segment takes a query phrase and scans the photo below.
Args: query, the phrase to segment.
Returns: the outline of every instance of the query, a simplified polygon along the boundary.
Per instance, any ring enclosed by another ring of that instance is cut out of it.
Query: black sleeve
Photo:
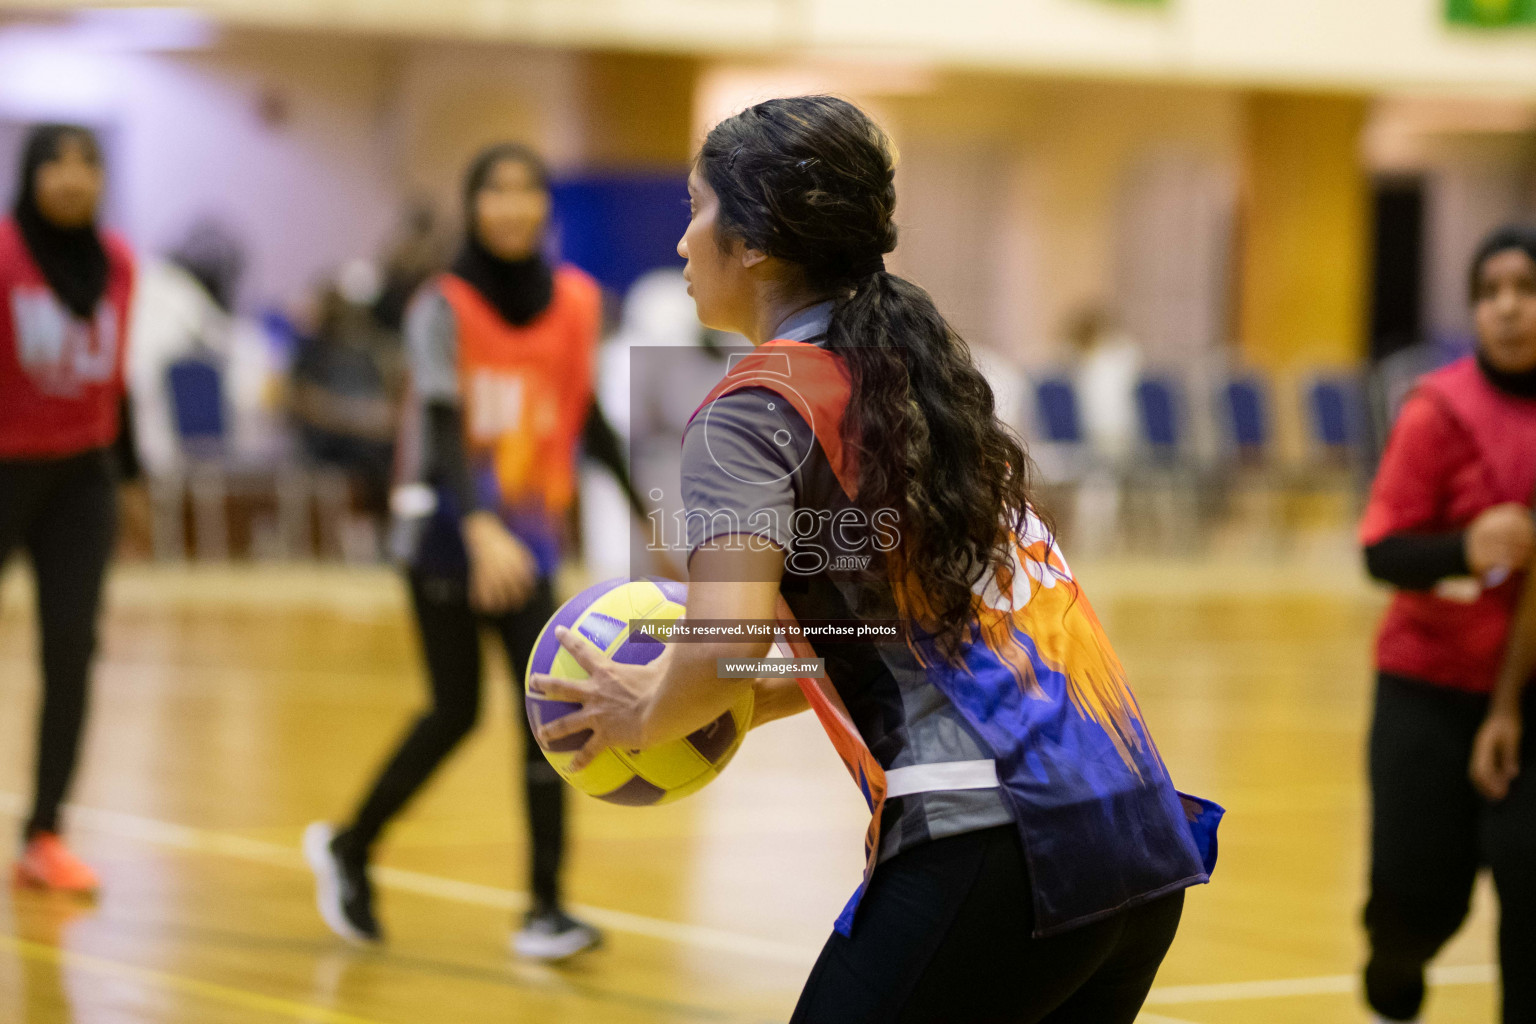
[[[629,506],[636,518],[643,521],[648,512],[635,489],[623,456],[622,446],[616,433],[604,416],[598,404],[593,401],[584,429],[583,444],[586,454],[608,470],[624,492]]]
[[[466,514],[479,508],[463,441],[463,418],[461,410],[454,404],[446,402],[432,402],[427,405],[425,479],[445,489],[455,497],[458,507]]]
[[[1441,534],[1420,534],[1402,533],[1391,535],[1364,549],[1367,571],[1376,579],[1404,590],[1426,590],[1446,578],[1470,575],[1471,571],[1466,559],[1464,531],[1455,531]]]

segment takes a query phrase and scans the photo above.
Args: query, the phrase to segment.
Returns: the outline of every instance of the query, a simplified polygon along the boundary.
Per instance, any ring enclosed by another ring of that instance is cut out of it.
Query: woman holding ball
[[[821,685],[719,678],[716,659],[761,657],[769,642],[675,643],[649,665],[613,663],[576,633],[558,633],[588,679],[530,678],[533,693],[580,706],[538,729],[548,745],[589,733],[571,767],[578,770],[608,747],[643,749],[683,736],[720,716],[749,686],[757,689],[757,724],[813,707],[872,806],[865,882],[838,922],[799,1000],[796,1024],[947,1021],[1131,1024],[1178,927],[1185,887],[1208,880],[1219,808],[1176,794],[1102,629],[1030,499],[1032,468],[1021,442],[996,420],[992,394],[965,347],[920,288],[884,270],[882,255],[895,247],[893,165],[885,134],[857,107],[829,96],[765,101],[714,127],[690,174],[691,223],[678,247],[702,323],[745,335],[755,346],[710,394],[685,431],[682,478],[689,552],[688,620],[899,622],[899,640],[815,642],[827,674]]]

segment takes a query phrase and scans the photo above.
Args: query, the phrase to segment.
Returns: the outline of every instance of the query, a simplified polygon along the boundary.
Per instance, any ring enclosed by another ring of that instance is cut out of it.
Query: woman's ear
[[[740,256],[743,267],[749,269],[759,265],[769,258],[767,254],[761,251],[748,247],[743,247]]]

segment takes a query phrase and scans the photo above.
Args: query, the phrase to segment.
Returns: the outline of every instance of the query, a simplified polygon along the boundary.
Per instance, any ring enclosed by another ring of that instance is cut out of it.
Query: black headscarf
[[[77,317],[90,319],[105,292],[109,274],[108,257],[94,222],[78,228],[60,228],[43,215],[36,202],[36,175],[42,165],[58,158],[66,141],[78,141],[93,159],[100,161],[100,148],[94,133],[80,125],[44,124],[33,129],[24,148],[13,213],[24,242],[50,288],[65,307]]]
[[[1512,249],[1524,252],[1532,261],[1536,263],[1536,228],[1511,224],[1495,229],[1478,246],[1471,263],[1469,286],[1470,300],[1476,304],[1478,298],[1482,269],[1486,261],[1499,253]],[[1523,398],[1536,398],[1536,369],[1514,372],[1500,370],[1488,359],[1479,346],[1476,356],[1479,367],[1489,382],[1502,391]]]
[[[525,326],[545,311],[553,296],[553,273],[547,261],[537,252],[523,259],[505,260],[489,252],[477,235],[476,198],[497,165],[504,161],[516,161],[527,167],[538,186],[548,190],[548,175],[542,160],[528,147],[513,143],[503,143],[486,148],[472,162],[466,175],[463,200],[467,229],[464,244],[451,267],[452,272],[472,285],[496,310],[503,319],[516,326]]]
[[[1481,283],[1481,274],[1484,264],[1492,257],[1506,250],[1517,249],[1524,252],[1536,263],[1536,228],[1518,224],[1507,224],[1493,230],[1481,241],[1473,255],[1469,268],[1468,287],[1469,301],[1475,304],[1478,300]]]

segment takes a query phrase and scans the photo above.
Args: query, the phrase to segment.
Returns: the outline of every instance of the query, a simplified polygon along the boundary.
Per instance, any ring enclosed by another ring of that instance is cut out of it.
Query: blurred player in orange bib
[[[485,150],[468,169],[464,195],[468,236],[451,269],[424,288],[407,312],[406,333],[410,379],[393,499],[393,552],[405,565],[432,690],[432,707],[414,723],[345,828],[314,824],[306,835],[306,852],[317,874],[319,906],[328,924],[343,937],[367,941],[381,938],[367,871],[370,851],[383,830],[472,728],[477,718],[482,675],[480,629],[489,625],[502,642],[517,692],[535,639],[555,607],[551,580],[562,554],[576,478],[577,449],[591,405],[593,359],[600,323],[600,292],[594,280],[572,265],[551,266],[541,253],[551,205],[546,169],[532,150],[508,143]],[[556,960],[597,944],[598,932],[562,911],[558,878],[564,849],[564,785],[525,730],[524,783],[530,841],[532,906],[513,943],[519,955]]]

